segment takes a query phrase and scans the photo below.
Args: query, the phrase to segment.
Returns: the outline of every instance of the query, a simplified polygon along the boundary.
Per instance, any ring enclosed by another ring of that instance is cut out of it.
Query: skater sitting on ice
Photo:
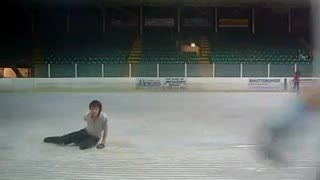
[[[52,143],[62,145],[62,144],[67,145],[73,143],[78,145],[80,149],[87,149],[92,147],[95,146],[99,149],[101,149],[105,147],[106,140],[108,129],[108,117],[106,113],[102,112],[102,105],[99,101],[95,100],[93,100],[89,105],[89,109],[91,110],[84,115],[84,119],[87,123],[87,127],[78,131],[67,134],[62,136],[46,137],[43,141],[47,143]],[[101,134],[103,131],[102,140],[101,138]],[[101,140],[101,143],[97,144],[100,140]]]

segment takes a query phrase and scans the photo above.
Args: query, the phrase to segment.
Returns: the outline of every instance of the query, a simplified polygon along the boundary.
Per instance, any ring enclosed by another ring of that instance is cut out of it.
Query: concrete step
[[[140,57],[130,57],[127,59],[132,60],[140,60],[142,58]]]
[[[128,60],[128,63],[131,64],[139,64],[141,62],[138,60]]]
[[[209,60],[199,60],[199,63],[205,64],[203,63],[209,63]]]
[[[141,47],[133,47],[135,48],[131,48],[131,50],[142,51],[144,49]]]
[[[129,58],[140,59],[142,57],[140,55],[134,56],[136,55],[131,55],[127,58],[131,59]]]
[[[142,51],[138,50],[134,50],[130,51],[130,53],[142,54]]]

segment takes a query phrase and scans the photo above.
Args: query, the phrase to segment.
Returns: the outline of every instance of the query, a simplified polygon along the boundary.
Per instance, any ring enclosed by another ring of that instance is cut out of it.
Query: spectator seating
[[[215,36],[211,38],[212,48],[212,53],[210,58],[212,62],[217,63],[268,63],[279,64],[310,63],[311,59],[309,58],[300,58],[298,54],[298,50],[303,48],[295,38],[287,37],[278,37],[246,36],[227,36],[224,35],[220,36]]]

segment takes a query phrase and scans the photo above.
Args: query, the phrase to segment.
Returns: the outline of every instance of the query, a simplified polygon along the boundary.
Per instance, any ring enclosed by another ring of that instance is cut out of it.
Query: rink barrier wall
[[[110,78],[106,79],[102,78],[25,78],[7,79],[3,78],[5,79],[0,79],[0,91],[5,92],[49,92],[95,92],[102,91],[100,92],[111,91],[115,92],[120,91],[131,91],[135,90],[135,79],[127,78]]]
[[[234,92],[248,92],[255,91],[270,92],[293,91],[293,85],[292,78],[177,78],[171,77],[173,78],[4,78],[0,79],[0,92],[111,92],[158,91],[179,91],[202,92],[212,92],[216,91],[227,92],[227,91]],[[301,78],[301,87],[306,86],[311,84],[316,78]]]

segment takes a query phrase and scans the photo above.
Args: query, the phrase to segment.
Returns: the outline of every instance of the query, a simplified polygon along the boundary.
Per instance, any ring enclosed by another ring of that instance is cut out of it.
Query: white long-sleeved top
[[[101,138],[101,134],[104,130],[104,136],[106,136],[108,123],[108,117],[106,113],[102,112],[100,114],[98,118],[94,120],[91,118],[90,113],[91,112],[86,112],[84,116],[84,120],[87,122],[87,126],[86,129],[89,134],[93,136],[98,138],[99,139]]]

